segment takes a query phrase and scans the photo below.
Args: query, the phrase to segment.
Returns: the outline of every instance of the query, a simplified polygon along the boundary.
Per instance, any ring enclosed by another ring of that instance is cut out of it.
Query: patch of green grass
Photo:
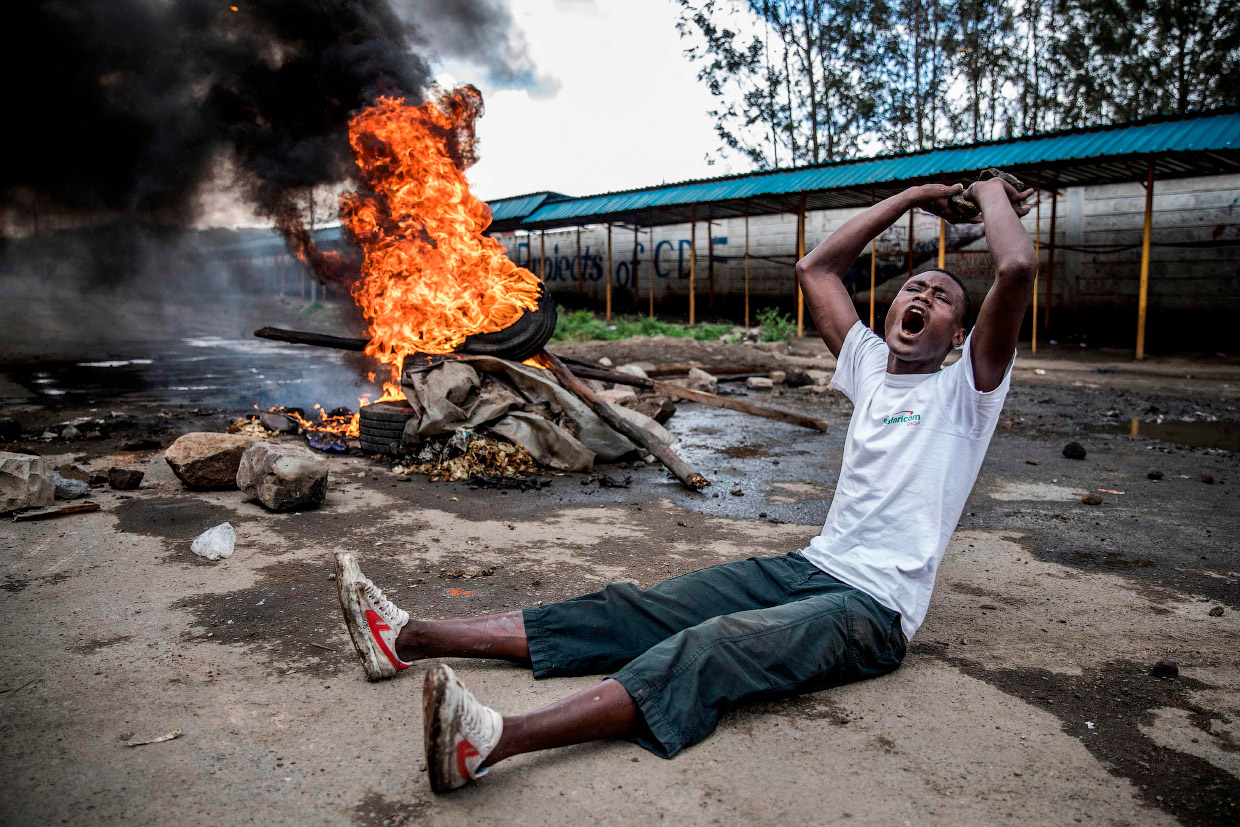
[[[758,312],[757,317],[760,329],[760,340],[764,342],[776,342],[780,341],[789,342],[796,338],[796,323],[790,315],[780,313],[778,309],[773,307],[768,307]]]
[[[637,316],[615,316],[610,324],[597,318],[590,310],[569,311],[559,306],[557,326],[552,337],[552,342],[580,342],[596,340],[608,341],[638,336],[663,336],[711,341],[720,339],[732,330],[732,326],[725,324],[701,324],[690,326]]]

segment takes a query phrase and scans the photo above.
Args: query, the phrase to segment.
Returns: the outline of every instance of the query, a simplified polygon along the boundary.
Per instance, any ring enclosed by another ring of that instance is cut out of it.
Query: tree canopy
[[[1016,137],[1038,132],[1240,104],[1240,19],[1231,0],[1022,0],[1012,3],[959,0],[679,0],[678,28],[702,80],[718,103],[711,111],[721,143],[720,157],[741,156],[758,170],[849,159],[864,154],[921,150],[949,144]]]

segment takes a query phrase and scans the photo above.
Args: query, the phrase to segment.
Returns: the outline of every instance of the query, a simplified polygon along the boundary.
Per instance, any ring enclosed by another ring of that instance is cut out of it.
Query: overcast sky
[[[676,5],[669,0],[511,0],[512,11],[538,72],[547,79],[542,92],[490,88],[484,73],[458,61],[444,61],[442,79],[448,82],[472,82],[483,90],[486,110],[478,125],[481,159],[468,173],[474,192],[485,200],[546,190],[583,195],[727,173],[723,165],[708,166],[704,157],[720,146],[707,111],[713,102],[682,51],[684,47],[675,28]]]

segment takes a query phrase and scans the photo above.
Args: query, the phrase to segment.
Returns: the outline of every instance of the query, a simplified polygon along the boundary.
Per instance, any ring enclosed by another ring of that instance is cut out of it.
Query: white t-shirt
[[[964,343],[962,359],[936,373],[896,375],[886,372],[889,350],[887,344],[859,321],[847,332],[830,385],[846,394],[855,405],[845,442],[839,482],[822,532],[801,553],[816,566],[902,615],[902,629],[909,640],[925,618],[939,564],[975,481],[1010,386],[1011,361],[998,388],[987,393],[976,390],[971,359],[971,338]]]

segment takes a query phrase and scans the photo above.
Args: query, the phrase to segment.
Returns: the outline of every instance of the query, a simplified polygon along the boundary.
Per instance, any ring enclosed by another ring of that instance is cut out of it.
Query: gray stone
[[[603,368],[610,368],[613,366],[613,362],[607,357],[605,356],[600,358],[597,362],[598,365]]]
[[[48,506],[52,504],[54,496],[53,472],[47,461],[38,456],[0,451],[0,514],[20,509]]]
[[[88,482],[64,477],[56,471],[53,475],[54,491],[54,498],[58,500],[71,500],[83,497],[89,492],[90,487]]]
[[[784,384],[787,376],[786,372],[781,370],[776,370],[769,373],[769,379],[774,384]]]
[[[77,439],[81,437],[81,433],[79,429],[73,425],[69,425],[61,430],[60,436],[62,439],[71,440]]]
[[[771,378],[765,377],[748,377],[745,383],[747,388],[754,390],[769,390],[773,388],[774,384]]]
[[[596,393],[599,398],[609,404],[622,404],[627,401],[635,399],[637,395],[633,388],[626,386],[618,386],[612,389],[600,391]]]
[[[64,463],[56,469],[57,474],[67,479],[80,481],[90,483],[91,472],[81,467],[71,463]]]
[[[615,368],[615,372],[626,374],[641,378],[649,378],[647,372],[641,365],[634,363],[628,363]]]
[[[786,374],[785,383],[790,387],[804,387],[815,383],[806,370],[796,367],[792,367],[785,370]]]
[[[108,482],[113,489],[122,490],[135,490],[139,487],[144,476],[144,472],[140,470],[129,468],[113,467],[108,470]]]
[[[689,370],[685,384],[689,389],[712,393],[717,392],[719,383],[717,378],[708,372],[696,367]]]
[[[301,446],[281,445],[259,441],[244,450],[236,476],[237,487],[270,510],[285,511],[315,507],[322,503],[326,494],[328,482],[328,463]]]
[[[811,381],[810,384],[817,385],[828,385],[833,374],[830,371],[814,369],[809,369],[804,372]]]
[[[187,487],[198,489],[231,488],[237,485],[236,478],[242,454],[257,441],[254,437],[222,433],[198,432],[184,435],[176,440],[165,452],[165,458],[175,474]]]
[[[259,420],[263,427],[270,431],[281,433],[295,433],[298,429],[298,425],[286,415],[282,413],[274,412],[264,412],[259,415]]]

